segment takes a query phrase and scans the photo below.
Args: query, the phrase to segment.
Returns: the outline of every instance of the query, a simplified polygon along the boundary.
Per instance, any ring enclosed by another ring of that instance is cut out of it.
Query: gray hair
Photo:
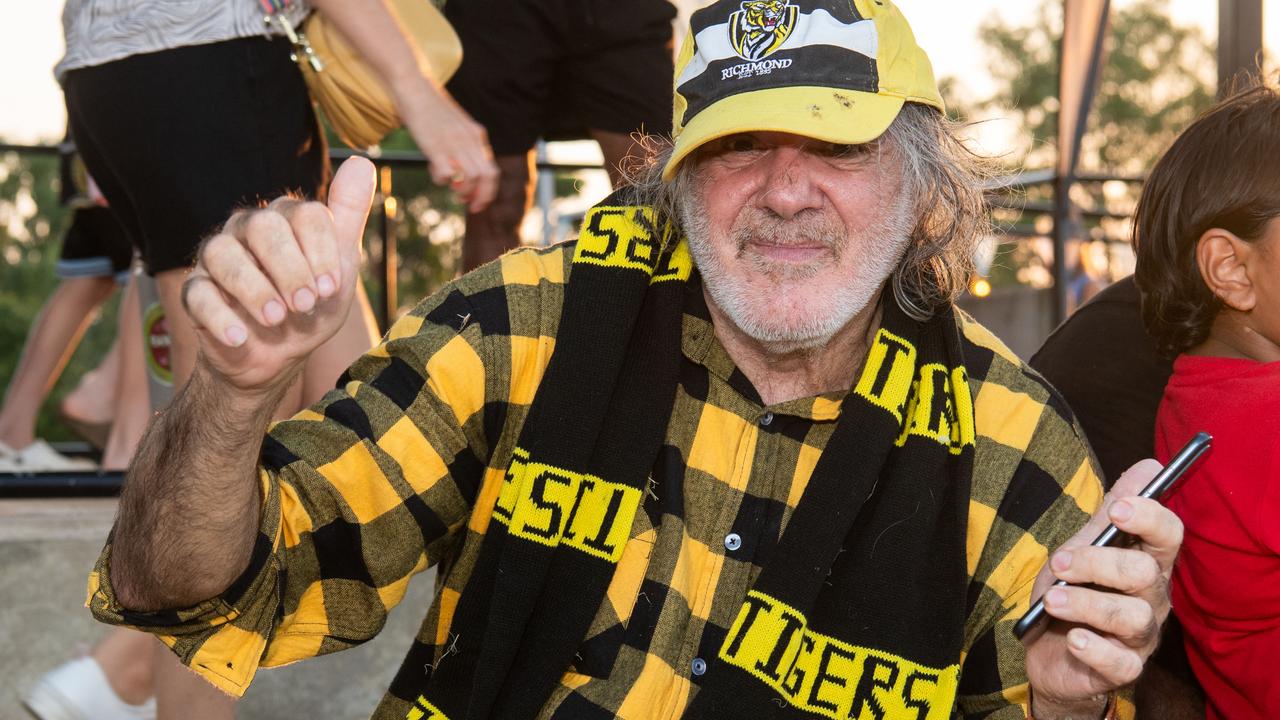
[[[993,161],[970,150],[961,138],[962,125],[930,107],[908,102],[879,140],[896,150],[902,166],[902,192],[913,204],[911,241],[891,278],[892,293],[901,310],[914,320],[925,321],[964,292],[974,271],[975,247],[991,230],[983,188],[987,180],[995,174]],[[649,162],[631,168],[626,174],[640,202],[652,206],[672,223],[680,223],[682,202],[695,188],[696,154],[681,164],[671,182],[662,181],[662,170],[671,154],[671,147],[652,144]]]

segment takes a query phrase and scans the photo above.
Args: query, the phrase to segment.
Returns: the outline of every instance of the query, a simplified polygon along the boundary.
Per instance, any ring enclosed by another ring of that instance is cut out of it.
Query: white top
[[[73,69],[99,65],[133,55],[258,35],[283,35],[279,23],[264,23],[265,14],[259,0],[66,0],[62,17],[67,52],[53,70],[60,83],[66,72]],[[299,25],[309,11],[305,0],[292,0],[286,13],[295,26]]]

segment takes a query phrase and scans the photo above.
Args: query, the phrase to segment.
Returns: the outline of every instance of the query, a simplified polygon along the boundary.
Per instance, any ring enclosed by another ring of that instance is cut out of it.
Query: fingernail
[[[1070,569],[1073,556],[1071,550],[1063,550],[1054,555],[1051,562],[1053,571],[1063,572]]]
[[[286,311],[283,305],[276,300],[272,300],[265,305],[263,310],[264,316],[268,323],[273,325],[282,321],[286,315]]]
[[[1046,593],[1045,598],[1045,603],[1052,607],[1064,607],[1067,605],[1068,597],[1067,593],[1063,590],[1059,588],[1053,588]]]
[[[238,325],[234,325],[227,328],[225,332],[225,337],[228,343],[232,347],[239,347],[247,340],[247,334],[244,328]]]
[[[1076,650],[1083,650],[1089,645],[1089,639],[1088,635],[1082,632],[1077,632],[1073,631],[1068,633],[1068,643]]]
[[[1118,501],[1112,505],[1109,515],[1113,521],[1125,522],[1131,519],[1134,514],[1134,509],[1132,505],[1124,501]]]
[[[308,312],[314,307],[316,298],[314,294],[309,288],[301,288],[294,293],[293,300],[295,308],[299,311],[304,313]]]
[[[320,296],[326,298],[332,295],[335,289],[333,280],[330,275],[326,273],[319,276],[316,281],[317,289]]]

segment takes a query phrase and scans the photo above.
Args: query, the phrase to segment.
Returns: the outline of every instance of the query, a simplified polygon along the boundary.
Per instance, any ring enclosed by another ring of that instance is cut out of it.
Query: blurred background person
[[[102,305],[128,280],[134,252],[129,239],[75,155],[62,154],[62,202],[73,211],[71,223],[63,238],[55,270],[60,280],[29,329],[17,367],[9,380],[0,409],[0,472],[80,471],[97,469],[89,460],[64,456],[35,434],[39,409]],[[141,372],[141,348],[121,353],[119,336],[101,362],[64,401],[62,414],[72,420],[71,427],[100,449],[106,448],[117,411],[123,416],[110,451],[103,456],[103,468],[123,469],[127,464],[149,414],[145,395],[118,393],[126,374]],[[120,333],[140,337],[125,325],[140,326],[140,318],[126,311],[123,304],[119,316]],[[129,368],[122,366],[122,354],[128,355]]]
[[[622,181],[619,166],[629,157],[643,156],[638,134],[669,136],[672,116],[673,29],[676,7],[666,0],[449,0],[443,10],[464,44],[463,62],[446,87],[468,113],[486,128],[500,172],[495,201],[486,209],[469,208],[462,251],[464,273],[520,244],[519,229],[531,202],[534,184],[534,146],[539,138],[551,140],[592,138],[600,145],[606,169],[615,187]]]

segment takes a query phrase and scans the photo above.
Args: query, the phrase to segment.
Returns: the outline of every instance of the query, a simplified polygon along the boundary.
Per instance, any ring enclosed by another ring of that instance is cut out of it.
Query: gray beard
[[[737,249],[734,257],[748,262],[759,274],[770,276],[777,285],[778,298],[754,297],[735,281],[715,253],[716,241],[712,236],[700,189],[692,191],[681,205],[680,214],[692,254],[711,300],[742,332],[774,353],[786,353],[816,349],[825,345],[876,298],[905,253],[910,241],[910,225],[907,221],[907,199],[903,193],[883,217],[852,238],[838,220],[820,216],[782,221],[748,209],[757,216],[740,215],[731,231]],[[808,316],[786,323],[769,311],[777,299],[783,298],[847,253],[873,247],[877,249],[856,266],[853,274]],[[749,244],[751,237],[766,236],[779,243],[818,239],[831,250],[831,255],[809,264],[775,263],[752,253]]]

